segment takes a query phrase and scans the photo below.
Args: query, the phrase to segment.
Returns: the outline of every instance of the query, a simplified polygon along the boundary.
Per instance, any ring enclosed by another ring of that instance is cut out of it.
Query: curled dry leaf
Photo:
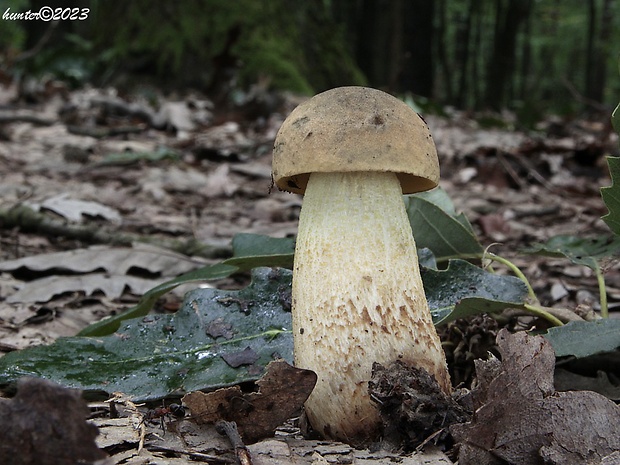
[[[531,336],[523,332],[512,335],[505,329],[498,334],[497,342],[502,356],[501,364],[495,359],[476,364],[481,386],[474,397],[476,410],[470,423],[452,426],[451,431],[460,445],[459,463],[463,465],[472,464],[569,464],[578,463],[601,464],[615,451],[620,450],[620,407],[601,395],[588,391],[556,392],[553,383],[555,355],[551,345],[541,336]]]
[[[316,374],[312,371],[295,368],[282,360],[270,362],[264,376],[256,382],[259,389],[255,392],[244,393],[239,386],[234,386],[207,393],[196,391],[183,396],[183,401],[190,411],[193,418],[200,424],[214,423],[219,420],[236,421],[240,433],[246,443],[253,443],[263,438],[272,436],[276,428],[299,411],[312,390],[316,382]]]
[[[95,439],[98,433],[97,427],[85,421],[89,414],[89,410],[79,391],[65,388],[45,380],[33,378],[23,378],[18,384],[18,392],[12,400],[0,403],[0,463],[18,465],[36,464],[41,465],[73,465],[77,463],[90,464],[104,459],[108,456],[96,446]]]

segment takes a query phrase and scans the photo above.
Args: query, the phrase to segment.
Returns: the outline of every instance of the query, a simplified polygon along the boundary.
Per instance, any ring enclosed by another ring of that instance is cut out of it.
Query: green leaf
[[[598,260],[612,255],[620,251],[620,237],[614,236],[603,236],[592,238],[585,238],[568,235],[560,235],[550,238],[546,243],[535,244],[531,247],[523,250],[527,253],[553,257],[566,257],[573,263],[589,267],[595,271],[598,267]]]
[[[585,357],[602,352],[614,351],[620,347],[620,320],[616,319],[603,319],[592,321],[579,321],[571,322],[560,327],[554,327],[549,329],[545,337],[552,345],[555,351],[557,357],[572,356],[579,358]]]
[[[438,261],[444,261],[449,258],[455,258],[483,254],[483,248],[477,239],[472,227],[466,217],[462,214],[457,214],[451,201],[445,192],[440,187],[430,191],[405,197],[406,210],[409,217],[417,247],[430,249]]]
[[[224,264],[236,266],[245,271],[255,267],[264,266],[272,266],[277,267],[292,268],[295,245],[295,240],[292,238],[276,238],[268,236],[252,234],[236,234],[232,241],[233,251],[233,257],[224,261]]]
[[[601,217],[605,222],[616,235],[620,235],[620,157],[607,157],[608,164],[612,182],[611,186],[601,188],[601,192],[602,198],[609,212],[608,214]],[[612,119],[616,131],[620,131],[620,116],[618,106],[614,112]]]
[[[246,271],[259,267],[275,267],[292,268],[294,245],[293,239],[285,238],[281,239],[258,235],[246,234],[239,234],[233,238],[233,248],[234,256],[222,262],[185,273],[150,290],[144,294],[137,305],[118,315],[104,319],[89,326],[77,334],[81,336],[102,336],[111,334],[119,328],[122,321],[147,315],[159,298],[179,285],[194,282],[223,279],[237,272]]]
[[[502,311],[507,308],[523,307],[528,296],[527,288],[521,280],[512,276],[503,276],[490,273],[468,262],[461,260],[450,260],[447,269],[443,270],[422,269],[422,278],[428,302],[435,325],[443,324],[456,319],[477,314],[497,312]]]
[[[234,236],[232,241],[233,255],[235,257],[263,256],[270,255],[280,255],[293,254],[295,250],[295,240],[292,238],[279,238],[263,235],[243,233],[239,233]]]
[[[119,314],[102,320],[88,326],[78,333],[78,336],[102,336],[114,333],[118,329],[123,321],[129,319],[147,315],[150,311],[155,303],[159,298],[179,285],[191,282],[222,279],[227,277],[239,271],[239,267],[221,263],[205,267],[186,273],[159,285],[151,289],[142,296],[138,304]]]
[[[95,338],[77,337],[63,338],[48,346],[40,346],[10,353],[0,359],[0,384],[7,386],[23,376],[41,377],[55,381],[65,386],[79,388],[88,392],[103,391],[109,394],[115,391],[124,392],[137,402],[161,398],[174,393],[205,389],[212,389],[258,379],[269,362],[277,357],[292,361],[292,343],[290,307],[291,272],[283,269],[260,268],[253,272],[251,285],[239,291],[224,291],[212,289],[197,289],[187,294],[182,308],[175,315],[149,315],[143,318],[126,321],[118,332],[110,336]],[[235,360],[242,364],[235,368]]]

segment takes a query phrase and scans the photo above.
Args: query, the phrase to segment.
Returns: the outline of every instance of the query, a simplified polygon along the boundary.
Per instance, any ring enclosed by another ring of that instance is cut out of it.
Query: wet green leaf
[[[447,269],[443,270],[422,269],[422,277],[428,302],[435,325],[443,324],[456,319],[476,314],[498,312],[507,308],[524,307],[528,294],[526,286],[522,281],[515,277],[492,274],[468,262],[461,260],[450,260]]]
[[[292,268],[295,245],[295,240],[292,238],[276,238],[268,236],[252,234],[236,234],[232,241],[233,251],[233,257],[224,261],[224,264],[236,266],[243,270],[248,270],[255,267],[264,266],[274,266],[279,267]]]
[[[0,384],[7,386],[23,376],[41,377],[55,381],[65,386],[79,388],[88,392],[103,391],[108,394],[118,390],[130,396],[136,401],[158,399],[174,393],[227,386],[258,379],[269,362],[277,358],[292,359],[292,344],[290,306],[291,271],[281,269],[261,268],[254,271],[251,285],[239,291],[223,291],[212,289],[198,289],[188,293],[181,309],[175,315],[152,315],[126,321],[117,333],[103,337],[81,337],[63,338],[48,346],[41,346],[10,353],[0,359]]]
[[[227,277],[239,271],[239,267],[221,263],[205,267],[186,273],[155,287],[144,294],[137,305],[117,315],[99,321],[88,326],[78,333],[78,336],[102,336],[110,334],[119,329],[122,322],[129,319],[147,315],[150,311],[155,303],[159,298],[179,285],[192,282],[222,279]]]
[[[77,335],[82,336],[101,336],[111,334],[119,328],[122,321],[146,315],[150,312],[157,299],[178,286],[187,283],[222,279],[241,271],[248,271],[257,267],[277,267],[292,268],[294,245],[293,239],[287,238],[274,238],[267,236],[248,234],[239,234],[233,238],[233,257],[216,264],[207,266],[181,275],[150,290],[144,294],[137,305],[118,315],[100,321],[88,326]]]
[[[284,237],[286,238],[279,238],[263,235],[243,233],[239,233],[234,236],[232,241],[233,253],[233,257],[263,256],[270,255],[280,255],[293,254],[295,250],[295,242],[294,238]]]
[[[620,157],[607,157],[608,164],[612,182],[611,186],[601,188],[601,195],[609,213],[602,218],[610,228],[616,235],[620,235]],[[619,105],[614,112],[612,119],[615,129],[620,132],[620,116]]]
[[[453,205],[447,194],[440,187],[427,192],[411,195],[404,198],[407,213],[409,217],[417,247],[430,249],[438,261],[444,261],[449,258],[454,258],[482,254],[483,248],[477,239],[474,231],[466,217],[462,214],[457,214]]]
[[[593,269],[597,269],[599,260],[620,252],[620,237],[612,236],[603,236],[592,238],[586,238],[568,235],[560,235],[550,238],[546,243],[535,244],[531,247],[524,250],[527,253],[553,257],[566,257],[573,263],[589,267]]]
[[[552,345],[555,351],[557,357],[572,356],[579,358],[585,357],[602,352],[614,351],[620,347],[620,320],[610,318],[592,321],[579,321],[571,322],[560,327],[554,327],[549,329],[545,337]]]

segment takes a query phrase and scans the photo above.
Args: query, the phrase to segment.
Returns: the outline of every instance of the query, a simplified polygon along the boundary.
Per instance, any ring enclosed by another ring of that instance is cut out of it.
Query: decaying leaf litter
[[[89,89],[70,93],[64,100],[57,95],[42,97],[36,107],[9,105],[2,133],[5,140],[0,146],[3,178],[0,210],[4,223],[14,227],[2,231],[2,258],[5,262],[21,260],[19,268],[6,267],[2,272],[2,340],[6,351],[70,336],[103,316],[134,305],[144,289],[131,284],[139,279],[155,285],[183,272],[175,266],[199,267],[229,256],[231,238],[238,233],[257,233],[282,238],[294,234],[301,199],[270,189],[271,144],[281,121],[300,100],[281,96],[278,107],[262,108],[253,100],[229,113],[212,107],[207,100],[194,96],[166,103],[165,124],[135,109],[148,107],[141,102],[130,108],[110,90]],[[492,252],[511,259],[526,273],[543,305],[573,309],[587,318],[599,297],[593,269],[562,259],[545,259],[517,254],[520,248],[560,234],[595,235],[609,232],[600,218],[607,211],[600,198],[599,187],[609,184],[604,156],[617,151],[617,138],[604,123],[547,121],[535,132],[479,128],[473,120],[457,114],[448,119],[425,115],[438,146],[442,170],[441,185],[460,211],[464,211],[483,245],[493,244]],[[455,321],[443,329],[448,356],[461,362],[450,369],[468,383],[472,377],[471,358],[485,358],[487,349],[497,351],[494,341],[499,322],[476,316],[467,322]],[[127,239],[143,239],[167,250],[160,255],[172,261],[153,267],[153,259],[134,258],[140,253],[127,249]],[[102,264],[94,269],[85,269],[65,258],[50,266],[35,258],[39,253],[83,250],[83,261]],[[613,259],[602,261],[612,318],[618,297],[618,278]],[[46,295],[28,300],[27,286],[39,279],[58,279]],[[589,374],[608,393],[618,384],[613,370],[590,373],[582,368],[581,374]],[[155,305],[157,313],[179,309],[186,286],[175,296],[168,293]],[[125,266],[111,258],[118,243],[136,260]],[[527,329],[537,323],[530,317],[512,318],[499,323]],[[104,279],[101,270],[119,284],[114,289],[90,287],[86,283]],[[220,288],[242,287],[248,278],[233,276],[215,283]],[[7,216],[17,207],[24,208],[33,223],[20,224],[23,219]],[[105,243],[99,252],[113,263],[96,259],[91,242]],[[170,245],[191,255],[178,257],[170,249]],[[233,297],[228,304],[242,310],[244,305]],[[207,249],[192,249],[196,241],[210,245]],[[45,121],[23,117],[36,111]],[[225,338],[226,328],[211,327]],[[119,297],[118,286],[125,290]]]

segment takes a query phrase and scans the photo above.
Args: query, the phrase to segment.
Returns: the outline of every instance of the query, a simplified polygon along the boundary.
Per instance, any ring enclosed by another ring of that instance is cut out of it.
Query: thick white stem
[[[426,369],[446,392],[450,392],[450,383],[443,351],[431,319],[420,276],[417,253],[409,221],[404,206],[400,184],[395,174],[377,172],[351,173],[312,173],[309,179],[300,216],[293,277],[293,320],[295,363],[298,367],[314,370],[318,376],[317,385],[305,405],[308,417],[314,428],[324,435],[354,443],[374,438],[380,431],[380,418],[376,407],[370,400],[367,389],[373,362],[385,365],[398,360]]]

